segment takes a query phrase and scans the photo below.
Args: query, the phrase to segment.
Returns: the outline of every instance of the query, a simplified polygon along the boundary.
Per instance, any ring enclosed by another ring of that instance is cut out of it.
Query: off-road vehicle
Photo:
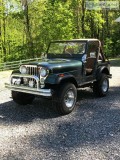
[[[31,104],[35,97],[36,96],[51,98],[52,101],[54,101],[60,113],[65,114],[72,112],[75,107],[77,99],[77,89],[84,87],[89,87],[93,88],[93,92],[98,96],[106,96],[109,88],[109,78],[111,78],[110,69],[110,64],[103,53],[101,46],[101,42],[97,39],[73,39],[75,40],[59,41],[52,41],[49,45],[46,54],[46,58],[42,59],[38,62],[27,63],[20,66],[19,70],[14,70],[11,75],[10,80],[10,84],[6,84],[4,85],[12,91],[12,97],[15,102],[21,105]]]

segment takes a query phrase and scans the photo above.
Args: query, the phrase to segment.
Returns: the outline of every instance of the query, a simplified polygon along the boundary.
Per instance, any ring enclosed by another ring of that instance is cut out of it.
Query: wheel
[[[33,101],[35,97],[34,95],[20,92],[14,91],[12,91],[12,97],[15,103],[16,101],[17,104],[24,105],[31,104]]]
[[[95,94],[96,95],[100,97],[106,96],[108,92],[109,88],[109,80],[106,74],[101,74],[101,76],[99,80],[95,82],[94,81],[93,87],[93,91]]]
[[[60,88],[60,90],[56,93],[55,98],[56,96],[56,106],[59,112],[63,115],[69,114],[70,113],[74,110],[76,102],[77,96],[77,91],[75,85],[70,83],[67,83],[63,84]]]

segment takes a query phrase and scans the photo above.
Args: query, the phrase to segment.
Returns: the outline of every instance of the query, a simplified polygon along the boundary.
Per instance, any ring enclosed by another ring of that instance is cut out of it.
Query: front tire
[[[56,106],[58,110],[60,113],[60,114],[65,115],[70,113],[74,110],[76,103],[77,95],[77,91],[75,85],[70,83],[67,83],[63,84],[60,88],[60,89],[56,94],[55,96],[56,100]]]
[[[101,74],[101,75],[100,79],[95,82],[94,81],[93,87],[93,91],[96,96],[102,97],[107,95],[109,88],[109,80],[106,74]]]
[[[33,101],[35,97],[34,95],[20,92],[14,91],[12,91],[12,97],[15,103],[16,101],[17,104],[24,105],[31,104]]]

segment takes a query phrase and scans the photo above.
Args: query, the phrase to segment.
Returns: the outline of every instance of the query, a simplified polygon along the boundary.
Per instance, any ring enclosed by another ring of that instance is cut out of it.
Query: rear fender
[[[112,76],[110,73],[109,68],[108,68],[105,66],[98,68],[97,72],[96,73],[96,79],[99,80],[100,79],[100,75],[104,73],[105,74],[109,77],[107,78],[111,78]]]

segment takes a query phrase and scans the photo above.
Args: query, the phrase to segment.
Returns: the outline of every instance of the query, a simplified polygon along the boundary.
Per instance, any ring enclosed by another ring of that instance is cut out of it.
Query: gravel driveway
[[[110,88],[109,93],[107,97],[99,98],[95,98],[91,90],[87,89],[82,90],[78,91],[78,96],[77,109],[72,113],[66,116],[60,116],[57,112],[52,109],[52,105],[51,101],[43,100],[36,98],[32,105],[23,106],[19,106],[13,102],[10,96],[10,92],[3,87],[3,83],[8,80],[8,76],[2,76],[0,73],[0,140],[0,160],[66,160],[120,160],[120,67],[112,67],[111,70],[113,77],[110,81]]]

